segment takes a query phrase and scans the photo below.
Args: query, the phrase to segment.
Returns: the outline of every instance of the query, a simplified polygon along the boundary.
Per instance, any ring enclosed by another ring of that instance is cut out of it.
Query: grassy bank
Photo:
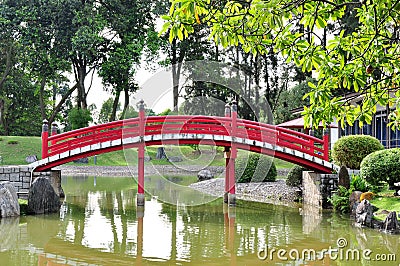
[[[400,212],[400,202],[399,198],[394,196],[394,191],[392,190],[386,190],[384,191],[379,193],[370,201],[372,205],[376,206],[379,210],[375,213],[379,214],[374,217],[379,220],[383,220],[385,219],[387,215],[386,213],[382,213],[382,211],[386,211],[390,212],[395,211],[398,213]]]
[[[41,137],[29,137],[7,136],[0,136],[0,156],[2,157],[2,161],[0,164],[5,165],[20,165],[27,164],[25,158],[30,155],[35,155],[39,158],[41,155]]]
[[[25,158],[30,155],[36,155],[40,160],[41,154],[41,137],[36,137],[0,136],[0,155],[2,158],[0,165],[20,165],[27,164]],[[183,162],[177,163],[183,165],[202,165],[221,166],[225,165],[225,161],[222,147],[200,146],[200,153],[194,150],[192,147],[183,145],[184,146],[166,146],[165,149],[167,156],[179,156],[183,158]],[[124,150],[96,155],[96,165],[105,166],[124,166],[128,165],[127,161],[131,164],[136,163],[137,157],[137,153],[136,149],[127,149],[129,150]],[[145,162],[157,165],[167,165],[171,163],[166,160],[155,160],[157,152],[157,146],[146,147],[146,155],[152,158],[151,162]],[[291,168],[293,164],[274,158],[274,160],[277,168]],[[71,165],[95,165],[95,161],[94,157],[89,157],[89,164],[82,164],[68,163]],[[239,157],[246,156],[247,151],[239,150],[238,155]]]

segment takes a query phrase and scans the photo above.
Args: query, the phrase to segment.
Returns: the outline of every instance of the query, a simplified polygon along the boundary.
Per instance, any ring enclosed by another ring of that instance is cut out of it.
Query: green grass
[[[372,205],[376,206],[379,210],[375,213],[378,213],[383,210],[390,211],[388,212],[395,211],[396,211],[398,215],[400,212],[400,200],[399,198],[394,196],[394,191],[389,190],[385,190],[385,191],[378,193],[378,194],[375,198],[370,201]],[[387,215],[385,214],[382,214],[374,216],[377,220],[383,220],[385,219]]]
[[[41,137],[29,137],[7,136],[1,136],[0,147],[0,155],[2,158],[1,164],[6,165],[14,165],[27,164],[25,158],[30,155],[36,155],[39,159],[41,156]],[[16,144],[8,144],[10,143],[14,143],[17,142]]]
[[[27,164],[25,158],[29,155],[36,155],[40,160],[41,156],[41,137],[26,137],[0,136],[0,155],[2,159],[1,165],[14,165]],[[201,153],[196,152],[192,147],[184,145],[180,146],[174,146],[170,145],[165,147],[166,156],[180,156],[184,159],[183,162],[173,163],[177,165],[196,165],[219,166],[224,166],[225,162],[223,150],[223,147],[214,147],[205,145],[199,147]],[[129,149],[96,155],[96,165],[103,166],[124,166],[128,165],[127,161],[131,164],[137,164],[137,149]],[[162,165],[167,165],[172,164],[166,160],[155,160],[158,146],[150,146],[146,148],[146,155],[153,159],[149,162],[145,164]],[[291,168],[294,164],[275,158],[274,161],[278,169],[283,168]],[[89,157],[89,163],[85,164],[67,163],[70,165],[94,165],[94,157]],[[247,151],[238,150],[238,158],[247,156]],[[17,143],[15,144],[8,144],[10,143]]]

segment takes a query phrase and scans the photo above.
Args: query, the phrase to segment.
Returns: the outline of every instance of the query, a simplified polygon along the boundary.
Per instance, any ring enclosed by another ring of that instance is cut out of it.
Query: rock
[[[338,177],[339,175],[338,184],[340,186],[342,186],[349,190],[350,186],[350,177],[346,166],[341,166],[339,172]]]
[[[156,159],[166,159],[167,157],[165,153],[165,151],[164,147],[158,147],[157,150]]]
[[[38,160],[36,155],[30,155],[26,157],[25,161],[28,163],[32,163],[37,161]]]
[[[214,176],[211,172],[210,170],[204,169],[200,171],[199,171],[197,175],[198,179],[198,181],[202,181],[207,180],[214,178]]]
[[[352,216],[355,216],[357,206],[359,205],[360,201],[360,197],[362,193],[361,191],[353,191],[349,198],[350,206],[350,211]]]
[[[172,157],[168,157],[168,161],[171,162],[182,162],[183,160],[181,156],[170,156]]]
[[[60,208],[60,199],[48,179],[43,177],[38,177],[33,182],[29,192],[28,199],[28,213],[38,214],[58,212]]]
[[[356,211],[356,217],[355,217],[357,225],[372,227],[372,220],[373,214],[375,207],[367,200],[365,199],[357,206]]]
[[[152,158],[149,156],[144,156],[144,161],[147,162],[151,161]]]
[[[382,229],[387,232],[394,233],[399,233],[400,231],[400,227],[399,223],[397,219],[397,215],[395,211],[389,213],[382,225]]]
[[[18,201],[18,197],[16,191],[14,187],[10,182],[6,181],[7,182],[0,182],[0,207],[1,211],[0,213],[0,217],[6,217],[19,216],[20,214],[20,207]]]
[[[85,158],[81,158],[76,160],[73,160],[74,163],[79,163],[88,164],[89,162],[88,158],[86,156]]]

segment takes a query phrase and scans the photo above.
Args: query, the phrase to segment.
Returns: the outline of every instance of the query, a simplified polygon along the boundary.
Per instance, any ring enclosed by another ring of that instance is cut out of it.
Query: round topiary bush
[[[241,158],[236,161],[235,171],[235,175],[238,183],[260,182],[275,181],[277,176],[277,172],[276,167],[272,159],[266,156],[255,153],[250,153],[249,158]]]
[[[334,144],[332,152],[332,156],[335,163],[341,166],[343,165],[349,168],[354,169],[360,169],[360,164],[363,159],[369,154],[376,151],[384,149],[383,145],[379,142],[379,140],[371,136],[367,135],[351,135],[342,137]]]
[[[307,171],[307,169],[301,166],[297,165],[294,165],[290,170],[287,176],[286,183],[286,185],[294,187],[303,185],[302,184],[302,173],[303,171]]]
[[[379,185],[381,181],[387,182],[391,187],[395,183],[400,181],[400,148],[394,148],[392,149],[388,149],[375,152],[365,157],[361,164],[360,171],[360,176],[366,180],[369,183],[373,185]]]

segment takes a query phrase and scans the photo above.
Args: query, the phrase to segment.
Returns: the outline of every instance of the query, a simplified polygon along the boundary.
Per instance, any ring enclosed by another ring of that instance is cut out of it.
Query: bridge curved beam
[[[138,136],[131,136],[127,133],[125,138],[123,134],[116,134],[111,140],[101,141],[92,141],[87,145],[63,151],[33,163],[29,165],[35,168],[35,171],[44,171],[56,166],[64,164],[72,161],[81,158],[128,148],[133,148],[138,147],[140,143],[144,142],[146,146],[161,145],[201,144],[219,146],[231,146],[233,142],[237,148],[272,156],[287,161],[304,166],[311,170],[315,170],[320,172],[329,173],[333,170],[337,170],[337,166],[316,156],[314,156],[298,150],[263,141],[256,140],[244,137],[235,137],[223,135],[207,134],[172,133],[168,134],[159,134],[147,135],[142,137]]]

